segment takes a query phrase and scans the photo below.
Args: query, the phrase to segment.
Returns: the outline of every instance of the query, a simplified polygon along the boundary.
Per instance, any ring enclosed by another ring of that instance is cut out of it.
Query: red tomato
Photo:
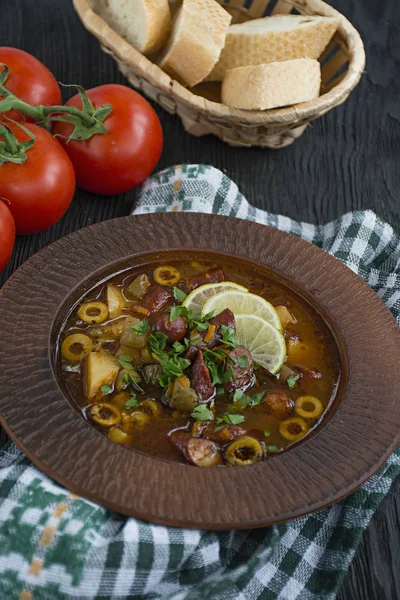
[[[11,256],[14,247],[15,239],[15,224],[11,213],[6,204],[0,200],[0,271],[6,266]]]
[[[72,127],[69,123],[58,122],[54,124],[54,132],[64,138],[59,138],[72,161],[76,173],[78,186],[94,193],[106,195],[122,193],[131,189],[142,183],[154,170],[162,150],[163,140],[161,124],[155,111],[145,99],[130,88],[119,85],[109,84],[88,90],[87,94],[95,108],[110,103],[113,108],[112,113],[105,119],[104,124],[108,129],[107,134],[96,134],[91,139],[84,141],[73,140],[66,143],[66,139],[72,133]],[[68,101],[66,105],[82,108],[81,98],[77,95]]]
[[[9,162],[3,163],[0,167],[0,197],[6,201],[15,221],[17,234],[28,234],[46,229],[58,221],[66,211],[74,196],[76,181],[73,165],[60,144],[52,136],[49,132],[33,124],[23,125],[36,136],[36,142],[34,146],[27,150],[27,161],[21,165]],[[19,141],[25,141],[29,139],[28,135],[15,124],[9,122],[8,127],[12,130]]]
[[[26,52],[19,49],[8,47],[0,47],[0,62],[5,64],[9,67],[9,72],[5,87],[20,99],[29,104],[34,106],[41,105],[60,105],[61,101],[61,95],[60,88],[55,78],[48,68],[36,58]],[[8,113],[0,114],[0,118],[4,119],[4,115],[18,121],[32,121],[17,111],[9,111]],[[4,68],[0,67],[0,73]]]

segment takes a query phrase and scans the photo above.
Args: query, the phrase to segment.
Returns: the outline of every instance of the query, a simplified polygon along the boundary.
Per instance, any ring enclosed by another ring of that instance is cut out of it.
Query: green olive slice
[[[118,408],[114,404],[103,402],[94,405],[91,410],[89,414],[91,419],[98,424],[104,426],[112,426],[118,424],[121,420],[121,414]]]
[[[91,338],[86,335],[82,334],[71,334],[63,340],[61,347],[62,358],[70,362],[78,362],[92,351],[93,345]]]
[[[251,436],[242,436],[229,445],[226,451],[226,459],[228,463],[234,466],[240,466],[254,464],[263,458],[263,450],[260,442]]]
[[[295,410],[297,414],[301,417],[313,419],[319,417],[323,412],[324,408],[322,403],[317,397],[306,395],[308,396],[302,396],[296,399],[295,404]]]
[[[79,319],[89,324],[98,324],[103,323],[107,319],[109,314],[108,307],[105,303],[98,301],[90,301],[92,302],[87,302],[81,305],[78,310],[78,315]]]
[[[294,417],[281,422],[279,426],[279,431],[282,436],[287,440],[291,441],[295,441],[300,439],[305,436],[309,428],[305,420],[299,417]]]

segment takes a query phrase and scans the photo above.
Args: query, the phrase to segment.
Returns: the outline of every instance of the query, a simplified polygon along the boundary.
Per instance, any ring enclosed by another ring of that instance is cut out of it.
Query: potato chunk
[[[278,306],[275,306],[275,309],[278,314],[278,315],[283,326],[283,327],[287,327],[296,323],[296,319],[295,318],[291,312],[286,306],[282,305]]]
[[[117,340],[121,335],[123,330],[126,317],[122,317],[105,324],[104,325],[94,326],[89,329],[89,335],[95,339],[102,338],[105,340]]]
[[[287,349],[288,361],[291,365],[302,366],[312,365],[315,355],[311,346],[296,339],[289,339],[287,342]]]
[[[88,399],[93,398],[101,387],[102,386],[107,384],[112,385],[120,369],[120,367],[116,359],[108,354],[101,352],[92,352],[87,356],[86,373],[86,392]]]
[[[106,298],[108,306],[109,314],[109,318],[112,319],[117,317],[121,315],[123,311],[127,304],[119,288],[111,284],[107,285]]]
[[[146,346],[147,341],[149,333],[147,330],[143,335],[138,335],[133,331],[132,327],[139,324],[141,320],[129,315],[125,319],[124,327],[120,339],[121,345],[137,349],[141,349]]]

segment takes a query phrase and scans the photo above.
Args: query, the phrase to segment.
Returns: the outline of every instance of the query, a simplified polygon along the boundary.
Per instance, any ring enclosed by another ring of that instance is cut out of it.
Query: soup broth
[[[340,375],[339,354],[332,334],[317,312],[299,296],[281,284],[227,258],[216,262],[191,259],[185,256],[182,260],[162,261],[124,271],[93,288],[69,315],[59,338],[60,370],[67,390],[85,418],[113,441],[152,456],[202,467],[248,465],[286,450],[309,434],[324,418],[334,398]],[[205,314],[204,309],[210,302],[217,308]]]

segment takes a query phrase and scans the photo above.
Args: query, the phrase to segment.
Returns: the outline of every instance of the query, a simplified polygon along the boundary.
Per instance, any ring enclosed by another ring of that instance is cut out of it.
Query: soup
[[[101,283],[82,299],[68,317],[59,338],[60,371],[67,390],[86,418],[113,441],[152,456],[202,467],[249,465],[282,452],[308,435],[324,418],[334,398],[340,375],[339,355],[332,334],[316,311],[296,294],[279,283],[227,258],[214,263],[210,261],[194,261],[185,255],[181,260],[163,261],[125,271]]]

